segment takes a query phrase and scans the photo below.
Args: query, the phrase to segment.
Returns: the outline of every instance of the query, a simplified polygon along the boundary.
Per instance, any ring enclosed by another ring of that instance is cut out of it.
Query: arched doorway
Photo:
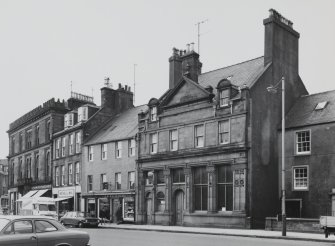
[[[146,224],[152,224],[152,196],[151,192],[148,192],[146,195]]]
[[[175,193],[175,197],[174,201],[175,201],[174,207],[175,215],[175,225],[181,225],[183,224],[183,220],[184,204],[184,192],[181,190],[177,190]]]

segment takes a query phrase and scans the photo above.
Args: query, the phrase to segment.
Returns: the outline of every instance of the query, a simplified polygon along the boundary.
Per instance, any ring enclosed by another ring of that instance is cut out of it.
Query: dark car
[[[89,237],[88,233],[80,231],[70,230],[66,228],[54,219],[44,216],[22,216],[9,215],[5,216],[0,216],[0,246],[55,246],[59,245],[80,246],[89,246]]]
[[[85,227],[98,227],[99,223],[100,222],[98,218],[94,217],[87,216],[86,217],[84,212],[80,212],[74,211],[76,212],[66,212],[64,216],[60,218],[60,222],[64,225],[70,226]]]

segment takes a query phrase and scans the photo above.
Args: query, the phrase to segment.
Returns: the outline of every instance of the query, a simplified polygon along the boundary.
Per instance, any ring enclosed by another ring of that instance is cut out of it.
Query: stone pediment
[[[203,88],[195,82],[187,78],[183,78],[183,79],[169,94],[165,99],[163,103],[163,105],[168,107],[171,106],[181,104],[185,104],[193,102],[200,100],[207,99],[210,94],[210,93]]]

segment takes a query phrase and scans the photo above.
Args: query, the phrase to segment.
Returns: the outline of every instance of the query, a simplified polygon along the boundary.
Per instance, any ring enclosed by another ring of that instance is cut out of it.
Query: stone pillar
[[[144,222],[145,208],[145,181],[143,173],[143,170],[139,169],[137,169],[137,176],[136,195],[136,199],[136,222],[140,224],[143,224]]]
[[[193,185],[192,187],[193,182],[192,171],[190,167],[186,167],[185,169],[184,167],[185,181],[185,191],[186,209],[185,207],[186,212],[191,213],[193,210],[193,200],[192,202],[193,197],[192,195]]]
[[[165,182],[165,213],[170,213],[172,204],[172,196],[171,192],[172,188],[171,183],[172,185],[171,178],[171,173],[170,169],[166,169],[163,171]]]
[[[206,168],[206,170],[208,174],[208,209],[207,207],[208,213],[215,213],[217,209],[216,208],[216,177],[215,166],[213,165],[208,165]]]

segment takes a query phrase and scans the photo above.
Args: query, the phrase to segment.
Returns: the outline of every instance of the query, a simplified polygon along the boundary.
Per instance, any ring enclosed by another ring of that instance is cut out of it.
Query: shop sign
[[[59,198],[64,197],[73,197],[74,195],[74,190],[72,189],[69,189],[65,190],[59,190],[58,192],[58,196]]]

